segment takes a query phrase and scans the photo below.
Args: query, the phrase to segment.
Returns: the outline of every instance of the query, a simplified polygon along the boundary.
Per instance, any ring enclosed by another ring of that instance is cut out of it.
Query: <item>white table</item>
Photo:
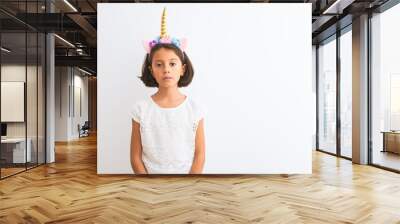
[[[4,139],[1,139],[1,141],[2,147],[6,146],[7,147],[13,147],[13,163],[20,163],[31,162],[31,145],[32,143],[30,138],[27,138],[27,146],[26,155],[25,152],[25,138],[8,138]]]

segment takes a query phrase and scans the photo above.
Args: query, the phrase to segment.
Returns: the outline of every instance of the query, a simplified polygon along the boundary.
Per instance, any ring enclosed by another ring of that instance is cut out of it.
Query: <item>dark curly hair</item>
[[[182,65],[186,65],[186,67],[184,75],[179,79],[178,83],[178,87],[184,87],[188,86],[191,82],[193,78],[194,74],[194,72],[192,64],[189,58],[186,53],[180,50],[179,48],[172,44],[166,43],[161,43],[154,46],[149,54],[146,54],[144,62],[142,68],[142,73],[140,77],[139,77],[147,87],[157,87],[159,86],[155,79],[152,75],[149,67],[151,67],[152,61],[154,55],[158,50],[162,48],[166,49],[173,50],[177,56],[178,56],[182,63]]]

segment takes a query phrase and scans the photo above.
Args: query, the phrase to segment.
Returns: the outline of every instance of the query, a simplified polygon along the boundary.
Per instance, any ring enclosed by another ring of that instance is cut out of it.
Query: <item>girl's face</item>
[[[155,52],[153,56],[150,71],[160,87],[174,87],[178,85],[178,82],[181,76],[183,76],[185,72],[185,65],[182,65],[180,58],[176,55],[174,51],[170,49],[161,48]]]

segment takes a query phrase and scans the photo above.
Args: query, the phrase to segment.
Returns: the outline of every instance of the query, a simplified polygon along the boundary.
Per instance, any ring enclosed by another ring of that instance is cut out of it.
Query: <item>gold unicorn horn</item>
[[[162,38],[167,36],[166,25],[166,9],[164,6],[163,15],[162,13],[161,29],[161,33],[160,37]]]

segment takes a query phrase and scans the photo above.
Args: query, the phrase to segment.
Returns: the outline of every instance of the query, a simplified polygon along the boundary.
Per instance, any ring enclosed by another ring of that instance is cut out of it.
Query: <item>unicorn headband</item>
[[[166,8],[164,8],[162,16],[161,25],[161,35],[152,40],[147,40],[142,42],[147,53],[150,53],[152,48],[156,45],[162,43],[173,44],[183,52],[186,51],[187,45],[187,39],[185,38],[181,38],[179,39],[175,37],[171,37],[167,35],[166,26]]]

